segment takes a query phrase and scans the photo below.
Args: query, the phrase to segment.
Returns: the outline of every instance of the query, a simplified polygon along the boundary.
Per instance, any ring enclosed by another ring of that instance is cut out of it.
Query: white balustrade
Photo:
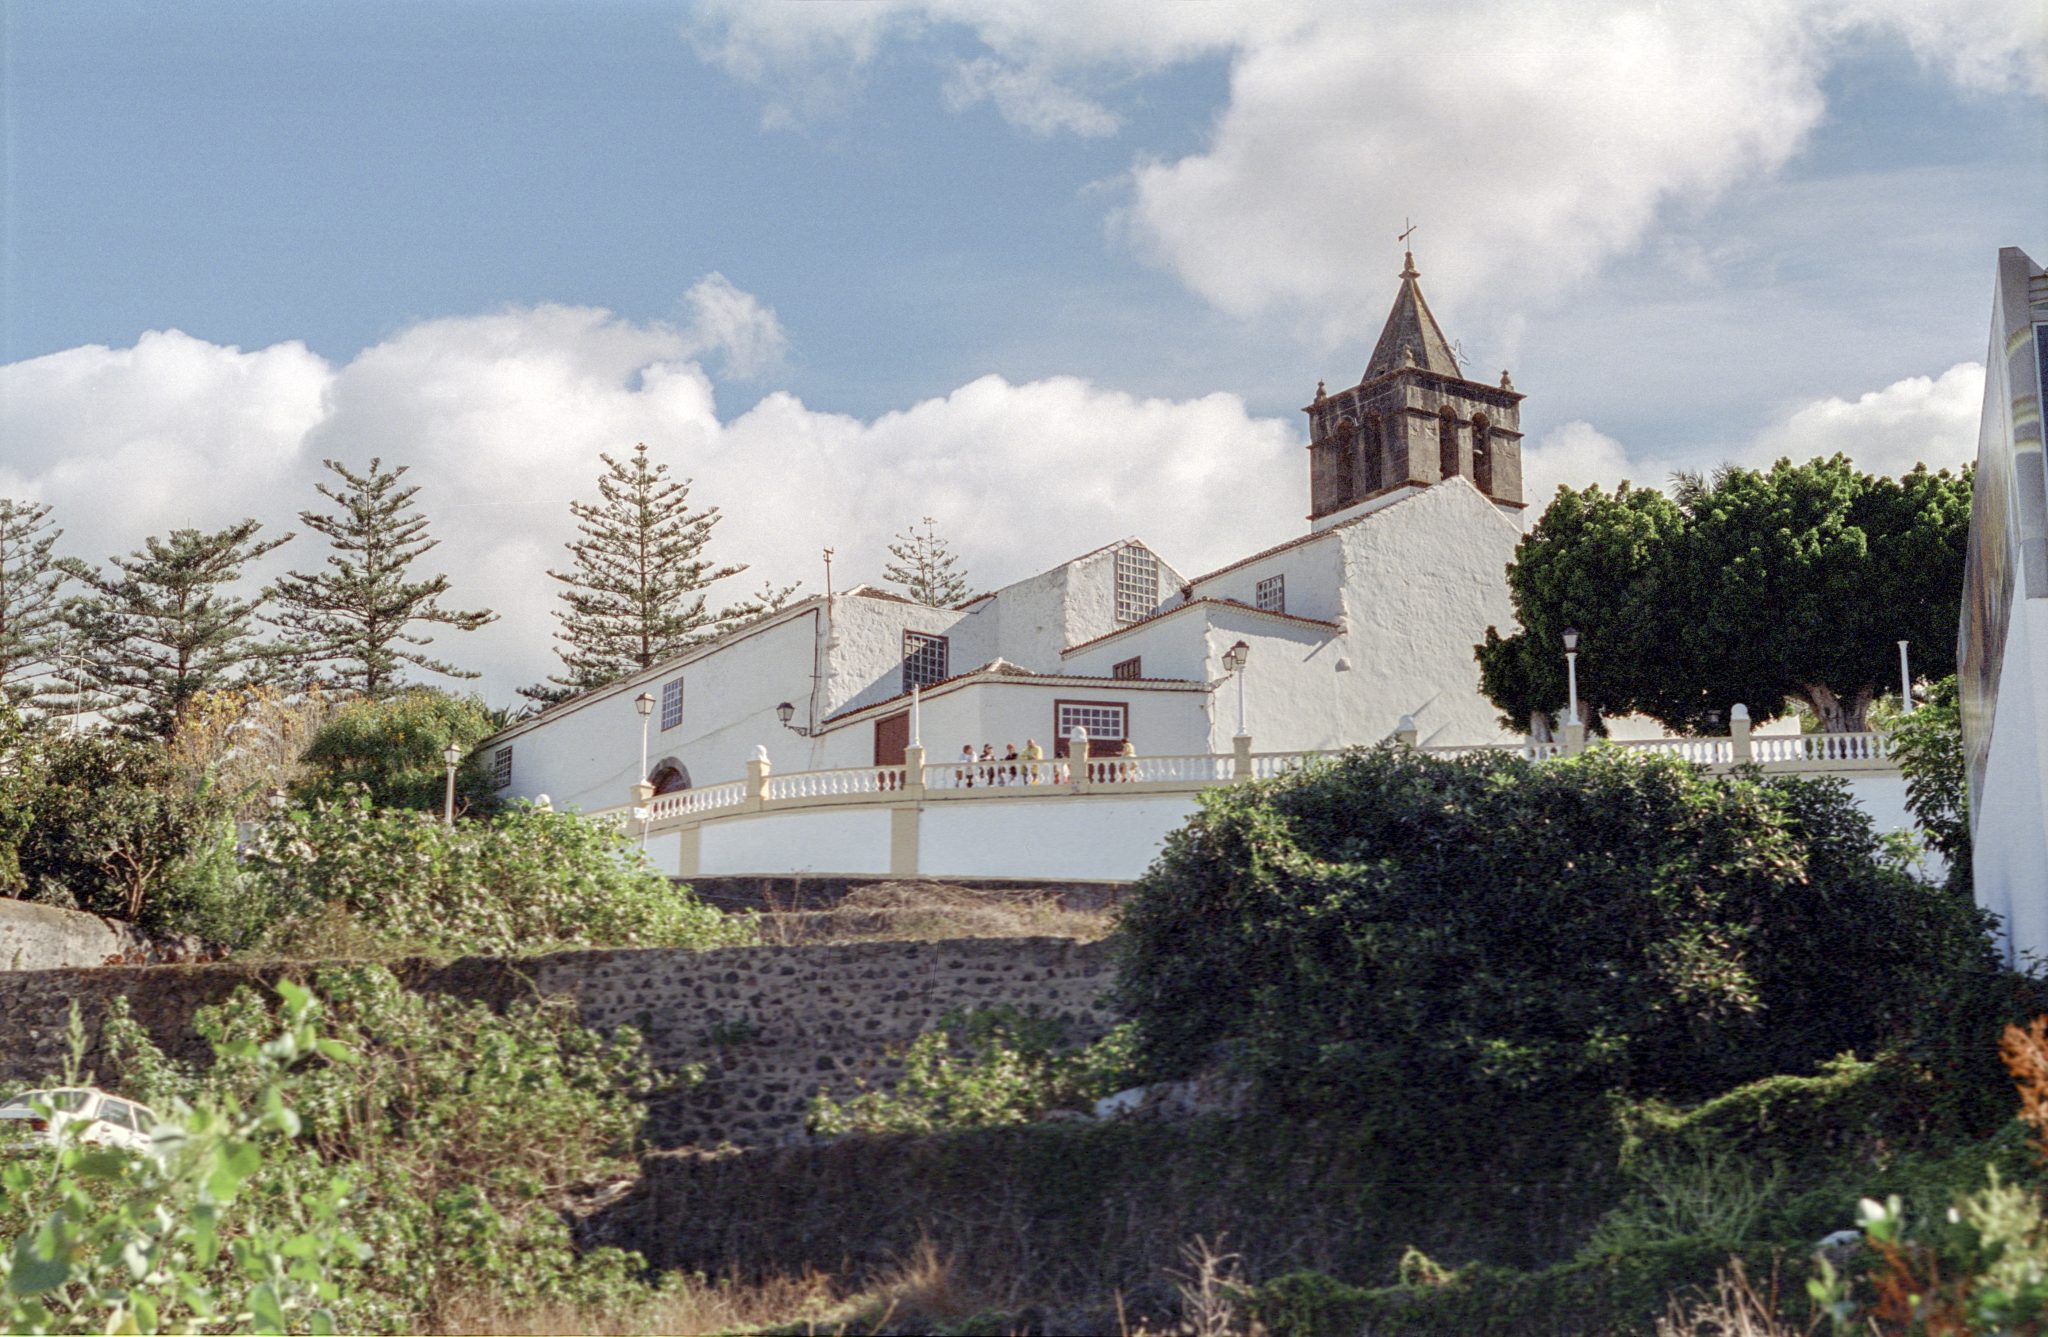
[[[1251,759],[1253,778],[1271,778],[1298,770],[1316,761],[1341,756],[1341,750],[1321,750],[1315,751],[1272,753],[1253,753]],[[1221,758],[1227,763],[1230,758]]]
[[[1071,776],[1068,762],[1063,759],[1007,759],[983,761],[962,759],[953,762],[928,764],[924,767],[924,785],[929,790],[981,790],[1031,785],[1054,785],[1070,783]]]
[[[1099,757],[1087,760],[1087,775],[1091,784],[1146,783],[1170,782],[1205,784],[1230,779],[1234,757],[1209,754],[1159,756]]]
[[[1734,760],[1732,739],[1709,737],[1705,738],[1670,738],[1617,741],[1609,745],[1638,754],[1674,756],[1686,761],[1702,764],[1725,764]]]
[[[1754,759],[1761,763],[1802,764],[1858,762],[1883,762],[1891,755],[1885,736],[1871,732],[1824,733],[1752,738]]]
[[[904,766],[862,767],[772,775],[767,780],[766,799],[777,800],[894,792],[902,789],[906,783]]]
[[[658,821],[743,805],[745,798],[744,782],[734,781],[657,796],[647,804],[650,821]]]

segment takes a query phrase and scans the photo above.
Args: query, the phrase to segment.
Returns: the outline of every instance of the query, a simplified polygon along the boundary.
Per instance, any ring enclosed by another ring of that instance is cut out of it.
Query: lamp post
[[[1901,714],[1911,714],[1914,709],[1908,653],[1909,640],[1901,640],[1897,642],[1899,650],[1902,687],[1902,697]]]
[[[1237,737],[1247,736],[1244,688],[1244,672],[1248,659],[1250,647],[1246,641],[1240,640],[1226,651],[1222,660],[1224,668],[1237,678]]]
[[[1576,683],[1576,656],[1579,634],[1575,628],[1567,628],[1563,633],[1562,638],[1566,653],[1568,674],[1568,710],[1566,722],[1569,726],[1580,724]]]
[[[812,731],[808,728],[792,725],[790,721],[793,717],[795,708],[792,703],[786,701],[778,703],[774,710],[780,723],[800,736],[809,737]]]
[[[463,750],[458,743],[452,741],[444,748],[443,756],[446,767],[446,782],[444,798],[444,825],[453,826],[455,787],[457,769],[463,757]]]
[[[655,698],[651,693],[643,692],[635,698],[635,707],[642,721],[642,735],[641,762],[639,772],[639,780],[646,781],[648,774],[648,766],[649,726],[652,712],[656,703]]]

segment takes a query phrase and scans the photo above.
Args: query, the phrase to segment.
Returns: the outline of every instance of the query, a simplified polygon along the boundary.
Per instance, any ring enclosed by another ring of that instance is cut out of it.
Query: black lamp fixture
[[[780,724],[801,736],[807,737],[811,736],[811,729],[803,727],[795,726],[791,723],[795,709],[792,703],[783,700],[774,709]]]

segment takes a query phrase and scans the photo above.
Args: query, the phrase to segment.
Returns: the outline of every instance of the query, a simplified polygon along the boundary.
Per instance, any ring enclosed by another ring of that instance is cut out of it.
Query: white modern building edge
[[[2042,395],[2048,376],[2048,276],[2022,250],[2005,247],[1998,256],[1972,512],[1968,566],[1957,653],[1969,790],[1975,894],[1979,903],[2001,917],[2009,960],[2048,959],[2048,470],[2044,470]]]
[[[648,778],[662,793],[738,779],[759,745],[776,773],[900,763],[912,732],[911,689],[919,689],[915,728],[932,760],[955,759],[965,745],[1064,752],[1068,734],[1083,727],[1097,754],[1130,744],[1144,755],[1228,752],[1241,731],[1267,750],[1322,750],[1387,738],[1407,716],[1425,744],[1506,741],[1495,708],[1481,695],[1473,649],[1488,628],[1514,625],[1504,574],[1521,531],[1519,396],[1504,373],[1497,385],[1467,379],[1422,298],[1411,258],[1381,339],[1358,386],[1331,395],[1320,386],[1310,406],[1309,532],[1204,575],[1186,576],[1137,537],[1114,542],[955,608],[930,607],[866,586],[803,601],[632,677],[519,722],[484,743],[504,793],[584,809],[618,807],[638,781],[644,729]],[[1247,667],[1232,675],[1224,656],[1242,643]],[[635,701],[655,698],[644,724]]]

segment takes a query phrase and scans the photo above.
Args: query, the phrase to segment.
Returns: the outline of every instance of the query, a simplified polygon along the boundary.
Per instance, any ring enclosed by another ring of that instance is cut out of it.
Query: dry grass
[[[939,883],[889,882],[855,888],[832,910],[769,913],[760,917],[761,940],[765,945],[789,945],[870,941],[930,941],[967,938],[1061,937],[1091,942],[1107,936],[1114,928],[1114,911],[1063,909],[1056,895],[1019,890],[983,891]]]
[[[1816,1312],[1807,1323],[1795,1325],[1778,1318],[1778,1278],[1774,1275],[1762,1293],[1747,1276],[1740,1259],[1733,1259],[1717,1276],[1712,1292],[1699,1295],[1687,1305],[1674,1296],[1665,1316],[1656,1321],[1655,1337],[1806,1337],[1819,1331],[1822,1316]]]
[[[714,1283],[676,1278],[645,1303],[622,1311],[547,1304],[511,1309],[492,1296],[468,1292],[436,1307],[431,1331],[450,1334],[587,1334],[625,1337],[636,1334],[720,1334],[764,1331],[822,1337],[866,1337],[870,1334],[924,1332],[988,1307],[988,1296],[962,1289],[949,1262],[927,1241],[859,1290],[848,1290],[820,1272],[750,1284]]]

